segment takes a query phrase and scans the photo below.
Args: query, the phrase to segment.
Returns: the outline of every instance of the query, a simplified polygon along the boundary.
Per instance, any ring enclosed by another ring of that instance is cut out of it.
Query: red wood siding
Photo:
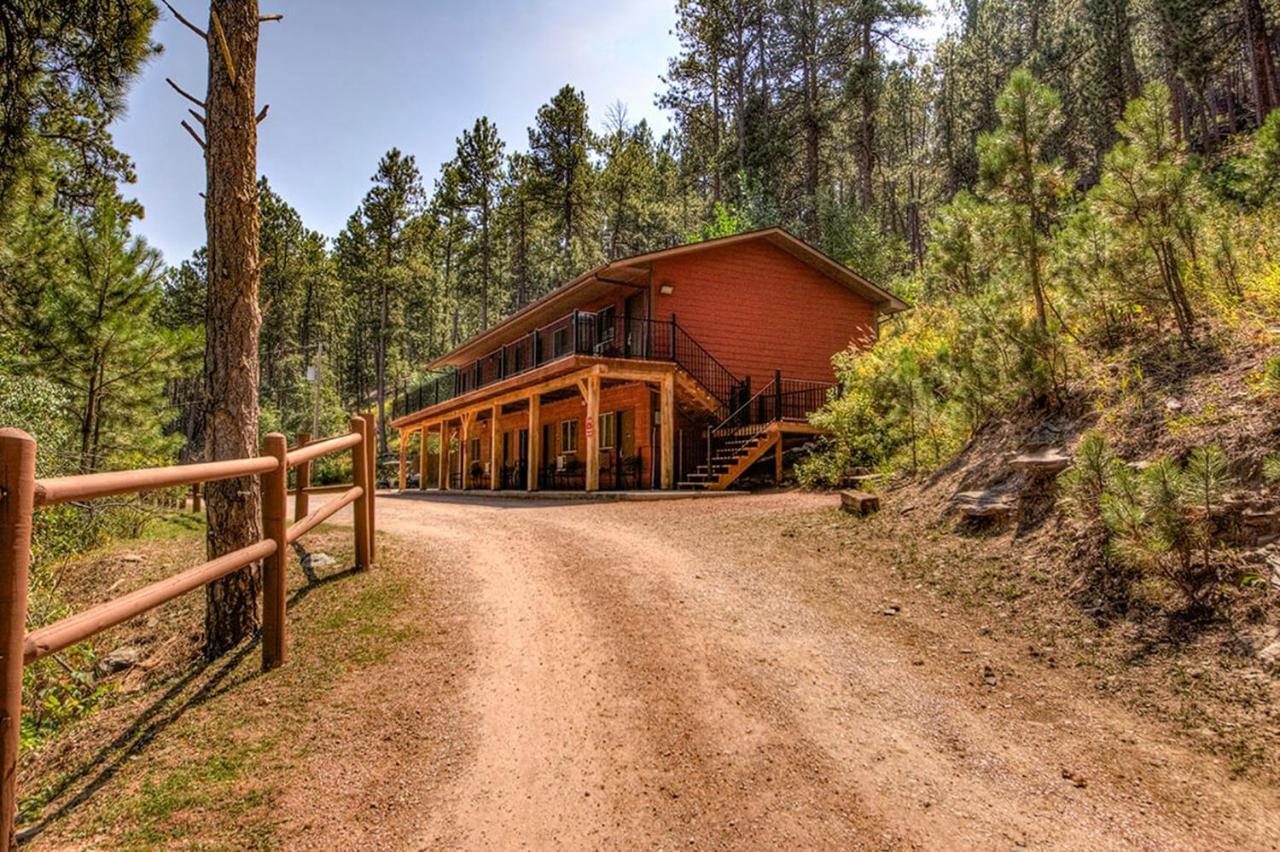
[[[756,388],[771,380],[779,368],[786,377],[820,381],[832,381],[831,356],[855,342],[868,347],[876,334],[875,310],[868,301],[765,240],[754,240],[655,262],[652,279],[655,318],[666,320],[674,313],[679,325],[738,377],[750,375]],[[658,291],[663,284],[671,285],[675,291],[666,297]]]

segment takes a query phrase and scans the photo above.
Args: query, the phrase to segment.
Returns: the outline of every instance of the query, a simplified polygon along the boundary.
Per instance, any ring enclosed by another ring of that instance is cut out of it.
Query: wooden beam
[[[541,466],[542,447],[541,442],[542,434],[540,404],[540,394],[536,392],[529,397],[528,422],[528,476],[527,491],[538,491],[539,485],[539,470]]]
[[[599,424],[600,392],[601,379],[599,374],[594,372],[585,380],[586,416],[586,449],[587,453],[585,483],[585,491],[594,493],[599,487],[599,471],[600,447]]]
[[[674,374],[662,378],[660,396],[660,449],[661,463],[660,484],[662,489],[669,490],[674,488],[675,416],[674,391]]]
[[[490,490],[497,491],[500,486],[500,454],[501,450],[499,420],[502,406],[494,405],[490,420]]]
[[[776,445],[775,456],[775,468],[774,473],[775,485],[781,485],[783,477],[783,443],[781,439],[781,435],[779,435]]]
[[[657,382],[664,376],[675,373],[675,366],[669,362],[601,358],[594,356],[576,356],[551,363],[495,384],[487,388],[482,388],[392,421],[391,426],[405,428],[424,422],[432,422],[438,417],[455,418],[463,411],[482,411],[495,404],[502,405],[524,401],[535,390],[544,394],[576,385],[579,380],[598,368],[600,373],[612,379]],[[519,384],[518,388],[490,396],[486,395],[509,382]]]

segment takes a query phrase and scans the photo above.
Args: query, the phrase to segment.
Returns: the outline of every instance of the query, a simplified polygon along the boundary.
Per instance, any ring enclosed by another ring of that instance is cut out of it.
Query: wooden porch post
[[[783,448],[782,435],[779,433],[775,450],[775,469],[774,473],[775,485],[781,485],[783,477]]]
[[[419,485],[419,490],[427,490],[428,468],[428,426],[424,423],[420,431]]]
[[[668,490],[674,488],[674,454],[675,450],[674,393],[674,374],[669,373],[663,377],[661,384],[660,403],[661,489]]]
[[[600,448],[599,425],[600,389],[601,380],[598,374],[594,373],[588,377],[586,384],[586,438],[587,466],[585,478],[585,491],[594,493],[599,487],[599,468]]]
[[[398,492],[404,492],[406,488],[407,466],[407,436],[405,430],[398,430],[399,438],[399,465],[398,488]]]
[[[461,436],[459,452],[460,462],[461,488],[464,492],[470,488],[469,454],[470,431],[472,415],[465,412],[461,417]]]
[[[490,424],[490,490],[497,491],[500,486],[500,464],[504,461],[500,457],[501,447],[499,439],[500,435],[499,421],[501,405],[493,405],[492,410]]]
[[[438,455],[438,480],[439,490],[448,491],[449,447],[447,421],[440,421],[440,443]]]
[[[529,401],[528,431],[527,486],[528,491],[537,491],[539,486],[539,471],[542,463],[541,459],[542,453],[541,439],[542,435],[540,409],[540,394],[535,393],[530,396]]]

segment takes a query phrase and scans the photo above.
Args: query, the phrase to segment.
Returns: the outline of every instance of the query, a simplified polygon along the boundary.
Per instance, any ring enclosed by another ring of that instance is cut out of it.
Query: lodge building
[[[875,341],[879,317],[906,309],[898,298],[778,227],[617,259],[568,282],[427,365],[438,375],[396,397],[391,425],[400,431],[400,489],[410,481],[410,450],[415,444],[418,487],[445,490],[624,490],[678,487],[723,490],[754,464],[772,462],[779,478],[784,449],[815,434],[807,415],[824,404],[834,380],[831,356],[851,346],[868,347]]]

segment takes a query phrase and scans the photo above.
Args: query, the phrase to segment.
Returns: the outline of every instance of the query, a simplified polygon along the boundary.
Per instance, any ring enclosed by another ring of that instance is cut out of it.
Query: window
[[[568,336],[569,330],[565,328],[555,330],[553,337],[553,357],[558,357],[564,355],[568,349]]]
[[[578,423],[576,419],[561,421],[560,428],[560,453],[573,453],[577,451],[577,429]]]
[[[614,449],[617,445],[617,427],[619,419],[619,412],[607,412],[600,416],[600,449]]]
[[[479,438],[472,438],[470,442],[469,457],[469,462],[474,462],[479,461],[481,452],[481,442]]]

